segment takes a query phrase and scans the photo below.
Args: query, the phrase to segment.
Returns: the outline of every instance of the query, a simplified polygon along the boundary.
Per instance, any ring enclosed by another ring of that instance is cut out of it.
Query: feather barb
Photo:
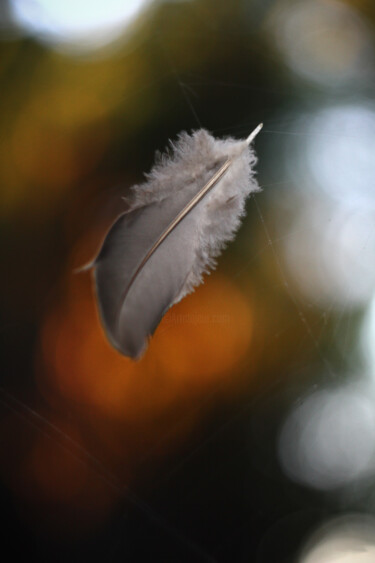
[[[227,159],[225,162],[212,177],[203,187],[181,211],[168,226],[144,257],[136,270],[123,294],[121,302],[124,302],[131,288],[137,277],[149,259],[166,238],[177,226],[183,219],[202,199],[220,180],[224,176],[232,162],[231,159]],[[118,316],[119,318],[121,310],[119,310]]]

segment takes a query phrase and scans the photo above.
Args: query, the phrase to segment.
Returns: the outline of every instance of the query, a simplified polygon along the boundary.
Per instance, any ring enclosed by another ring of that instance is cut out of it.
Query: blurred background
[[[0,322],[2,361],[0,389],[0,470],[3,550],[30,561],[116,561],[146,562],[367,563],[375,561],[375,37],[375,6],[371,0],[146,0],[3,0],[0,6],[0,160],[2,259]],[[244,224],[205,283],[166,314],[144,358],[135,364],[111,349],[99,324],[90,274],[74,272],[94,256],[111,222],[124,208],[122,197],[151,168],[156,150],[161,150],[182,131],[204,127],[217,136],[246,137],[261,120],[265,127],[256,140],[258,179],[263,191],[249,199]]]

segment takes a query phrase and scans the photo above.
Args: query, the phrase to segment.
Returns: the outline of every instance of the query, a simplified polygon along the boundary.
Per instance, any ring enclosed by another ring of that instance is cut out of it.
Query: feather
[[[228,241],[232,240],[244,213],[246,196],[259,189],[254,177],[255,156],[250,144],[263,125],[259,125],[247,139],[240,141],[232,139],[218,140],[202,129],[191,134],[181,133],[176,143],[172,143],[168,153],[158,156],[158,161],[146,177],[146,183],[132,187],[129,202],[129,210],[118,217],[110,229],[93,266],[99,312],[106,333],[113,346],[123,354],[135,359],[141,357],[147,346],[148,337],[152,335],[166,311],[201,283],[203,275],[216,265],[215,259]]]

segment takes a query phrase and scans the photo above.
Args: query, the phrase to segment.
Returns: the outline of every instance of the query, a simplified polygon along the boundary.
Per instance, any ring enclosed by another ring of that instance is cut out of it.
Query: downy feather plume
[[[246,196],[259,189],[254,176],[255,155],[250,145],[263,125],[259,125],[246,140],[239,141],[231,138],[223,140],[216,139],[204,130],[198,130],[190,135],[185,132],[180,134],[176,143],[172,143],[168,152],[158,157],[158,161],[146,177],[146,182],[132,187],[129,202],[129,210],[118,217],[110,229],[93,266],[99,312],[106,333],[113,346],[126,356],[136,359],[142,355],[147,346],[148,337],[152,335],[166,311],[201,283],[203,275],[216,265],[215,260],[227,242],[233,239],[244,213]]]

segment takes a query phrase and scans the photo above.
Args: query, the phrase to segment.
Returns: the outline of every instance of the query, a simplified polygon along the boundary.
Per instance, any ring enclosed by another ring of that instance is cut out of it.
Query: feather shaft
[[[246,140],[247,145],[249,146],[261,130],[263,127],[263,123],[260,123],[250,134]]]
[[[227,171],[232,162],[229,158],[219,169],[214,175],[182,210],[168,226],[144,257],[131,279],[122,297],[122,302],[124,302],[131,288],[137,277],[145,265],[152,255],[162,243],[165,239],[176,227],[183,219],[199,202],[219,181]],[[119,309],[118,316],[122,313]]]

